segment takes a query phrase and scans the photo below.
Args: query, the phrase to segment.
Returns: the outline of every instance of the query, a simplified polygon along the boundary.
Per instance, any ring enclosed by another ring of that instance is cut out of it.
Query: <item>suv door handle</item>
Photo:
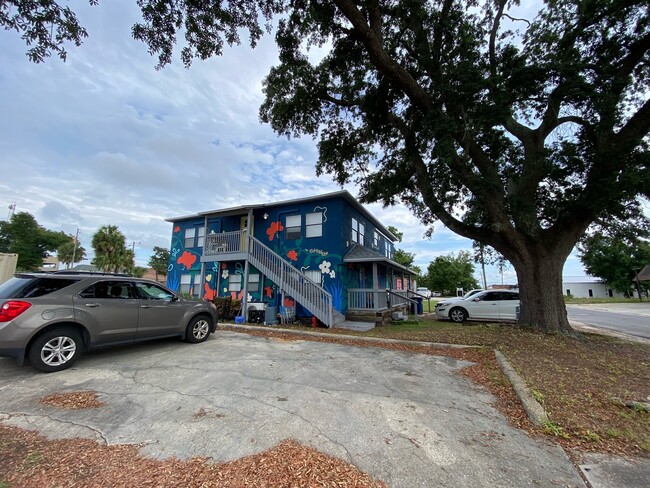
[[[85,306],[91,308],[99,307],[101,305],[98,303],[86,303]]]

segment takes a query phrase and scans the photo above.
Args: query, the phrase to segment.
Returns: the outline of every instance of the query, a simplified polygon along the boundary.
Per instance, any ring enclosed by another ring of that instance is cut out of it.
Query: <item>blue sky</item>
[[[130,28],[140,17],[134,0],[116,0],[91,7],[84,1],[72,5],[89,34],[82,47],[69,46],[66,63],[54,57],[39,65],[28,62],[25,44],[15,32],[0,31],[0,167],[0,220],[8,216],[8,206],[15,202],[17,211],[28,211],[46,228],[74,234],[79,228],[81,244],[89,251],[92,234],[102,225],[117,225],[127,238],[128,245],[135,244],[137,265],[145,266],[154,246],[169,247],[172,226],[163,219],[210,209],[295,198],[340,190],[329,175],[315,177],[316,142],[309,138],[287,140],[274,134],[270,127],[259,122],[258,109],[262,101],[262,80],[278,59],[272,36],[265,36],[254,51],[245,46],[226,49],[223,56],[203,62],[196,60],[189,71],[177,60],[163,70],[155,71],[156,59],[149,56],[145,46],[131,38]],[[424,269],[436,256],[471,249],[471,242],[438,225],[431,240],[423,238],[426,230],[405,207],[366,206],[386,225],[393,225],[405,234],[400,247],[417,255],[415,263]],[[580,262],[572,255],[565,266],[565,275],[585,275]],[[501,283],[501,277],[495,269],[488,269],[488,283]],[[504,281],[516,282],[513,268],[506,270]],[[356,196],[355,187],[344,187]]]

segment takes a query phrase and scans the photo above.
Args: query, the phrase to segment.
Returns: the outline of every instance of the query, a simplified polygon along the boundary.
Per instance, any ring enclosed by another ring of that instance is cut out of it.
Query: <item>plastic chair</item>
[[[280,306],[280,313],[281,323],[284,324],[293,324],[295,320],[295,316],[294,309],[293,307],[284,306]]]

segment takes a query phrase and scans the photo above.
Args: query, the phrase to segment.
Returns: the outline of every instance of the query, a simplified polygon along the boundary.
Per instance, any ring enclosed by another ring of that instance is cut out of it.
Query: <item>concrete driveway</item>
[[[585,486],[561,448],[542,439],[534,439],[512,426],[491,405],[495,398],[455,371],[469,364],[446,357],[427,356],[388,350],[303,341],[292,342],[220,331],[204,344],[191,345],[171,340],[88,353],[70,370],[47,375],[38,373],[29,367],[18,367],[10,359],[0,359],[0,418],[12,425],[35,429],[51,437],[90,437],[109,444],[145,443],[141,453],[157,458],[207,456],[217,461],[227,461],[266,450],[287,437],[349,462],[392,487],[464,487]],[[94,390],[107,405],[98,409],[67,411],[40,404],[39,399],[48,393]]]

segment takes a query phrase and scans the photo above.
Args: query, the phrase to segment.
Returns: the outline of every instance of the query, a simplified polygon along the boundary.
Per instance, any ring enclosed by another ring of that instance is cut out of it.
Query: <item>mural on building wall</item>
[[[235,299],[242,300],[244,295],[244,289],[243,289],[245,269],[244,265],[240,262],[235,262],[233,263],[221,263],[220,268],[217,272],[220,273],[220,281],[219,290],[216,289],[216,281],[214,291],[216,296],[224,297],[229,296]],[[250,303],[262,302],[262,294],[259,290],[250,290],[247,296],[247,301]],[[241,284],[241,289],[237,291],[230,291],[230,283],[233,275],[240,277],[237,281]],[[253,269],[249,270],[249,275],[256,271]]]
[[[200,283],[197,283],[197,278],[200,274],[200,254],[190,249],[185,249],[182,235],[182,230],[179,225],[175,225],[173,229],[172,241],[166,286],[177,293],[180,289],[181,274],[189,273],[194,281],[196,290],[201,294]]]
[[[212,263],[206,263],[206,269],[210,264],[212,265],[209,271],[206,271],[206,274],[203,286],[204,290],[203,299],[212,301],[218,294],[217,286],[219,273],[220,270],[217,262]]]
[[[269,222],[266,232],[269,241],[273,242],[272,249],[278,254],[282,256],[295,267],[303,272],[310,271],[319,271],[320,280],[319,284],[332,295],[334,308],[342,312],[347,309],[347,293],[343,292],[348,288],[355,288],[359,287],[358,274],[354,268],[346,266],[343,262],[343,256],[339,254],[333,254],[326,250],[314,247],[308,248],[303,248],[303,244],[310,242],[303,238],[288,242],[280,237],[284,227],[280,221]],[[313,212],[323,212],[323,225],[327,220],[327,207],[315,206]]]

